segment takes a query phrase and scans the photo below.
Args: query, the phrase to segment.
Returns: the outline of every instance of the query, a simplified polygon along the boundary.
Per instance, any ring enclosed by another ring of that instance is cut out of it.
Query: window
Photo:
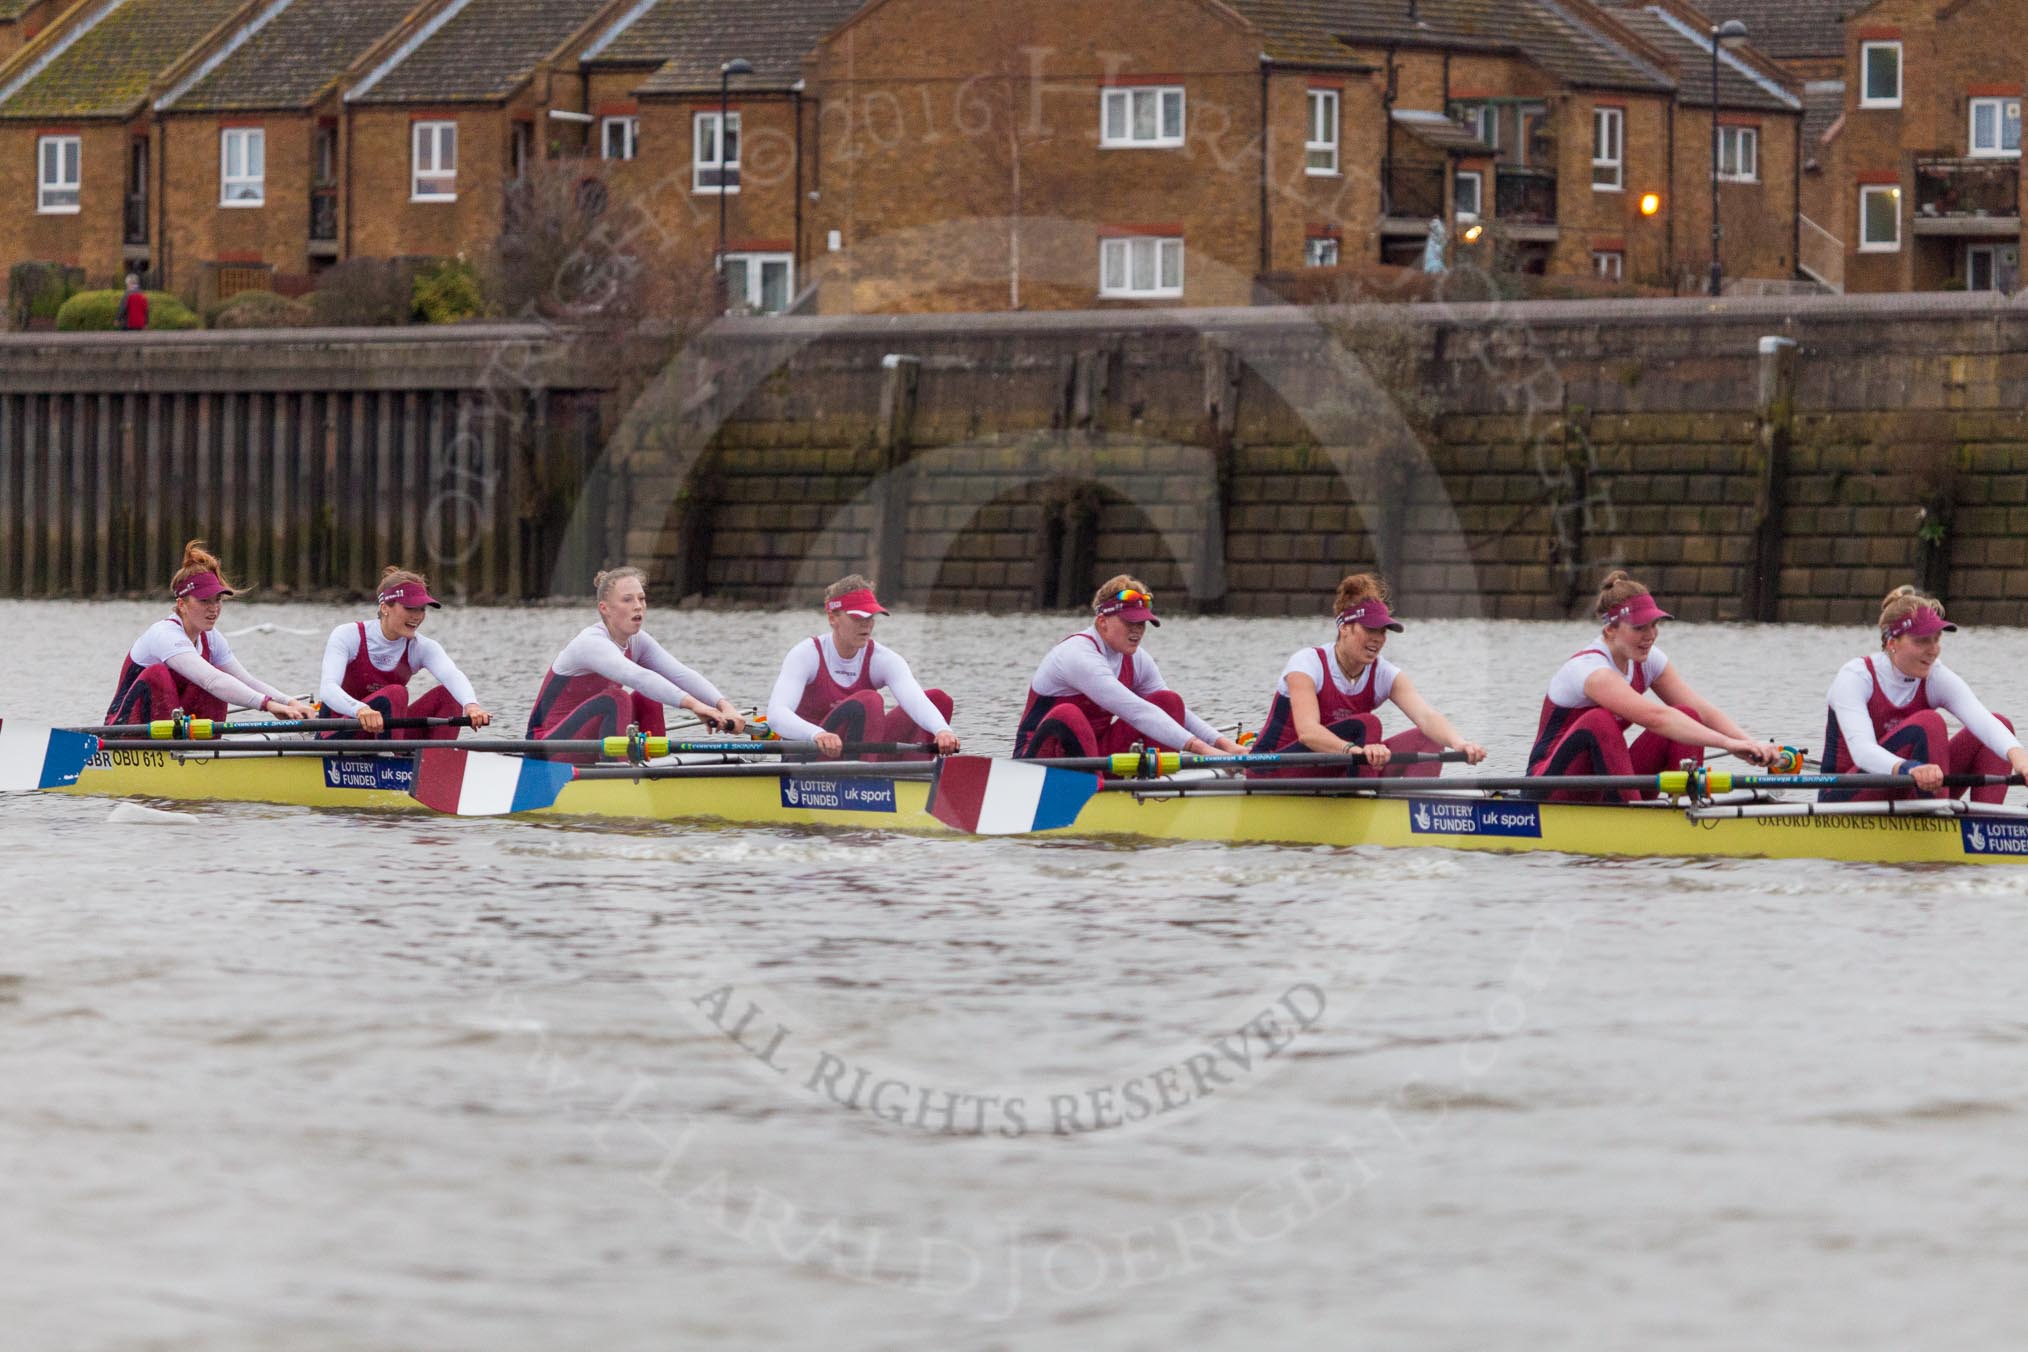
[[[1900,248],[1900,211],[1901,189],[1896,185],[1867,185],[1860,188],[1861,237],[1859,248],[1861,252],[1895,252]]]
[[[534,128],[531,122],[519,120],[512,123],[510,134],[510,182],[526,183],[533,157]]]
[[[1902,106],[1902,46],[1899,41],[1861,43],[1862,86],[1859,106],[1882,108]]]
[[[1309,267],[1330,267],[1337,266],[1340,260],[1340,241],[1334,238],[1322,237],[1314,237],[1306,240],[1305,265]]]
[[[1970,152],[1971,156],[2018,157],[2020,153],[2021,100],[2017,98],[1975,98],[1970,101]]]
[[[639,118],[630,117],[606,117],[602,123],[602,155],[605,160],[633,160],[637,154],[639,131]]]
[[[1312,89],[1308,95],[1309,127],[1306,148],[1306,170],[1309,175],[1319,176],[1337,175],[1339,167],[1340,96],[1337,91]]]
[[[1594,140],[1592,160],[1592,181],[1595,191],[1618,191],[1622,187],[1624,111],[1618,108],[1594,108]]]
[[[722,133],[720,113],[699,113],[695,119],[693,189],[696,193],[733,194],[740,190],[741,114],[733,113],[725,115]]]
[[[1473,132],[1482,143],[1494,149],[1498,150],[1499,109],[1496,104],[1464,103],[1453,106],[1452,116]]]
[[[1126,237],[1106,239],[1101,242],[1101,276],[1100,295],[1108,297],[1180,297],[1183,293],[1183,240],[1179,237]]]
[[[1594,251],[1591,256],[1594,273],[1599,278],[1615,281],[1623,280],[1624,271],[1624,253],[1620,251]]]
[[[1455,174],[1455,216],[1475,218],[1483,214],[1483,177],[1479,171],[1461,171]]]
[[[423,121],[414,124],[412,130],[412,201],[451,201],[456,199],[457,139],[457,123],[448,121]]]
[[[264,130],[257,128],[226,128],[221,133],[221,205],[232,207],[256,207],[264,204]]]
[[[1758,182],[1758,129],[1747,127],[1719,127],[1717,175],[1721,181]]]
[[[790,254],[728,253],[723,260],[726,279],[726,292],[733,311],[763,314],[776,314],[786,310],[793,295],[793,258]]]
[[[81,138],[77,136],[47,136],[38,138],[38,213],[75,213],[80,210],[81,182]]]
[[[1184,143],[1185,119],[1184,90],[1180,87],[1137,87],[1108,89],[1103,92],[1101,145],[1107,147],[1181,147]]]
[[[2019,286],[2019,245],[1972,245],[1966,251],[1966,282],[1968,290],[2011,292]]]

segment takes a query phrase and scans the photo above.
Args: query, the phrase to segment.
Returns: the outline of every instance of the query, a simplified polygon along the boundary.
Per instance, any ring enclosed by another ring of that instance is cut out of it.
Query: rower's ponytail
[[[1635,596],[1651,594],[1649,587],[1635,580],[1624,570],[1614,570],[1603,579],[1595,608],[1595,615],[1601,619]]]
[[[1333,605],[1333,614],[1341,614],[1356,607],[1366,601],[1376,599],[1385,602],[1389,599],[1389,590],[1384,578],[1372,573],[1360,573],[1346,576],[1338,585]]]
[[[1916,611],[1925,608],[1933,610],[1941,617],[1946,613],[1942,602],[1910,585],[1901,585],[1890,592],[1884,597],[1877,627],[1881,631],[1883,648],[1887,640],[1887,631],[1894,625]]]
[[[410,584],[414,584],[427,590],[427,582],[424,576],[418,572],[402,568],[398,565],[388,565],[384,569],[376,591],[382,594]]]
[[[593,582],[595,599],[600,602],[606,601],[615,587],[623,581],[632,579],[641,581],[645,590],[646,575],[639,567],[626,566],[613,569],[600,571],[596,574]]]
[[[172,595],[177,594],[190,578],[208,572],[218,577],[227,592],[242,593],[247,589],[225,578],[220,560],[205,548],[205,542],[200,539],[190,539],[183,547],[178,569],[172,577],[170,588]]]

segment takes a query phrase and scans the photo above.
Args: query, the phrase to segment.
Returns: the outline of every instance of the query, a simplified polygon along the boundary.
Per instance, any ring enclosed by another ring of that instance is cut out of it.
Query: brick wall
[[[125,272],[122,244],[125,182],[131,136],[127,124],[100,121],[50,122],[0,121],[0,195],[12,206],[0,215],[0,261],[58,261],[83,267],[91,285],[116,286]],[[38,140],[44,133],[80,136],[80,210],[75,213],[42,213],[37,210]]]
[[[194,285],[200,268],[219,261],[266,263],[282,273],[306,273],[310,267],[308,256],[316,117],[306,113],[271,113],[259,115],[165,117],[160,142],[171,168],[166,182],[172,286]],[[256,127],[264,130],[265,202],[257,207],[221,205],[221,134],[227,127]]]

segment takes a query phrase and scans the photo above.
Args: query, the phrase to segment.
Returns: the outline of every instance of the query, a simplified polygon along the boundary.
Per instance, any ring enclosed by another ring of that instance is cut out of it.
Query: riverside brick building
[[[1911,0],[1881,0],[1848,13],[1844,27],[1847,79],[1839,150],[1852,221],[1846,251],[1844,287],[1850,291],[1929,290],[1951,286],[2012,291],[2020,286],[2021,226],[2020,126],[2023,89],[2022,43],[2028,40],[2028,8],[2001,0],[1973,0],[1947,5]]]

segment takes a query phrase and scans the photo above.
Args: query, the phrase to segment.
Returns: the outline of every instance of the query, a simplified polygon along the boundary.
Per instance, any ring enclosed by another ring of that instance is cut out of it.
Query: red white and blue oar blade
[[[518,756],[443,748],[419,752],[410,795],[436,811],[459,816],[498,816],[550,807],[574,775],[574,766],[565,762],[526,759]]]
[[[983,835],[1012,835],[1059,829],[1073,825],[1084,806],[1098,790],[1101,781],[1094,775],[1040,765],[973,756],[952,756],[939,762],[927,810],[938,820],[959,831]]]
[[[88,761],[99,749],[98,739],[91,735],[30,724],[0,722],[0,792],[16,792],[74,786]]]

